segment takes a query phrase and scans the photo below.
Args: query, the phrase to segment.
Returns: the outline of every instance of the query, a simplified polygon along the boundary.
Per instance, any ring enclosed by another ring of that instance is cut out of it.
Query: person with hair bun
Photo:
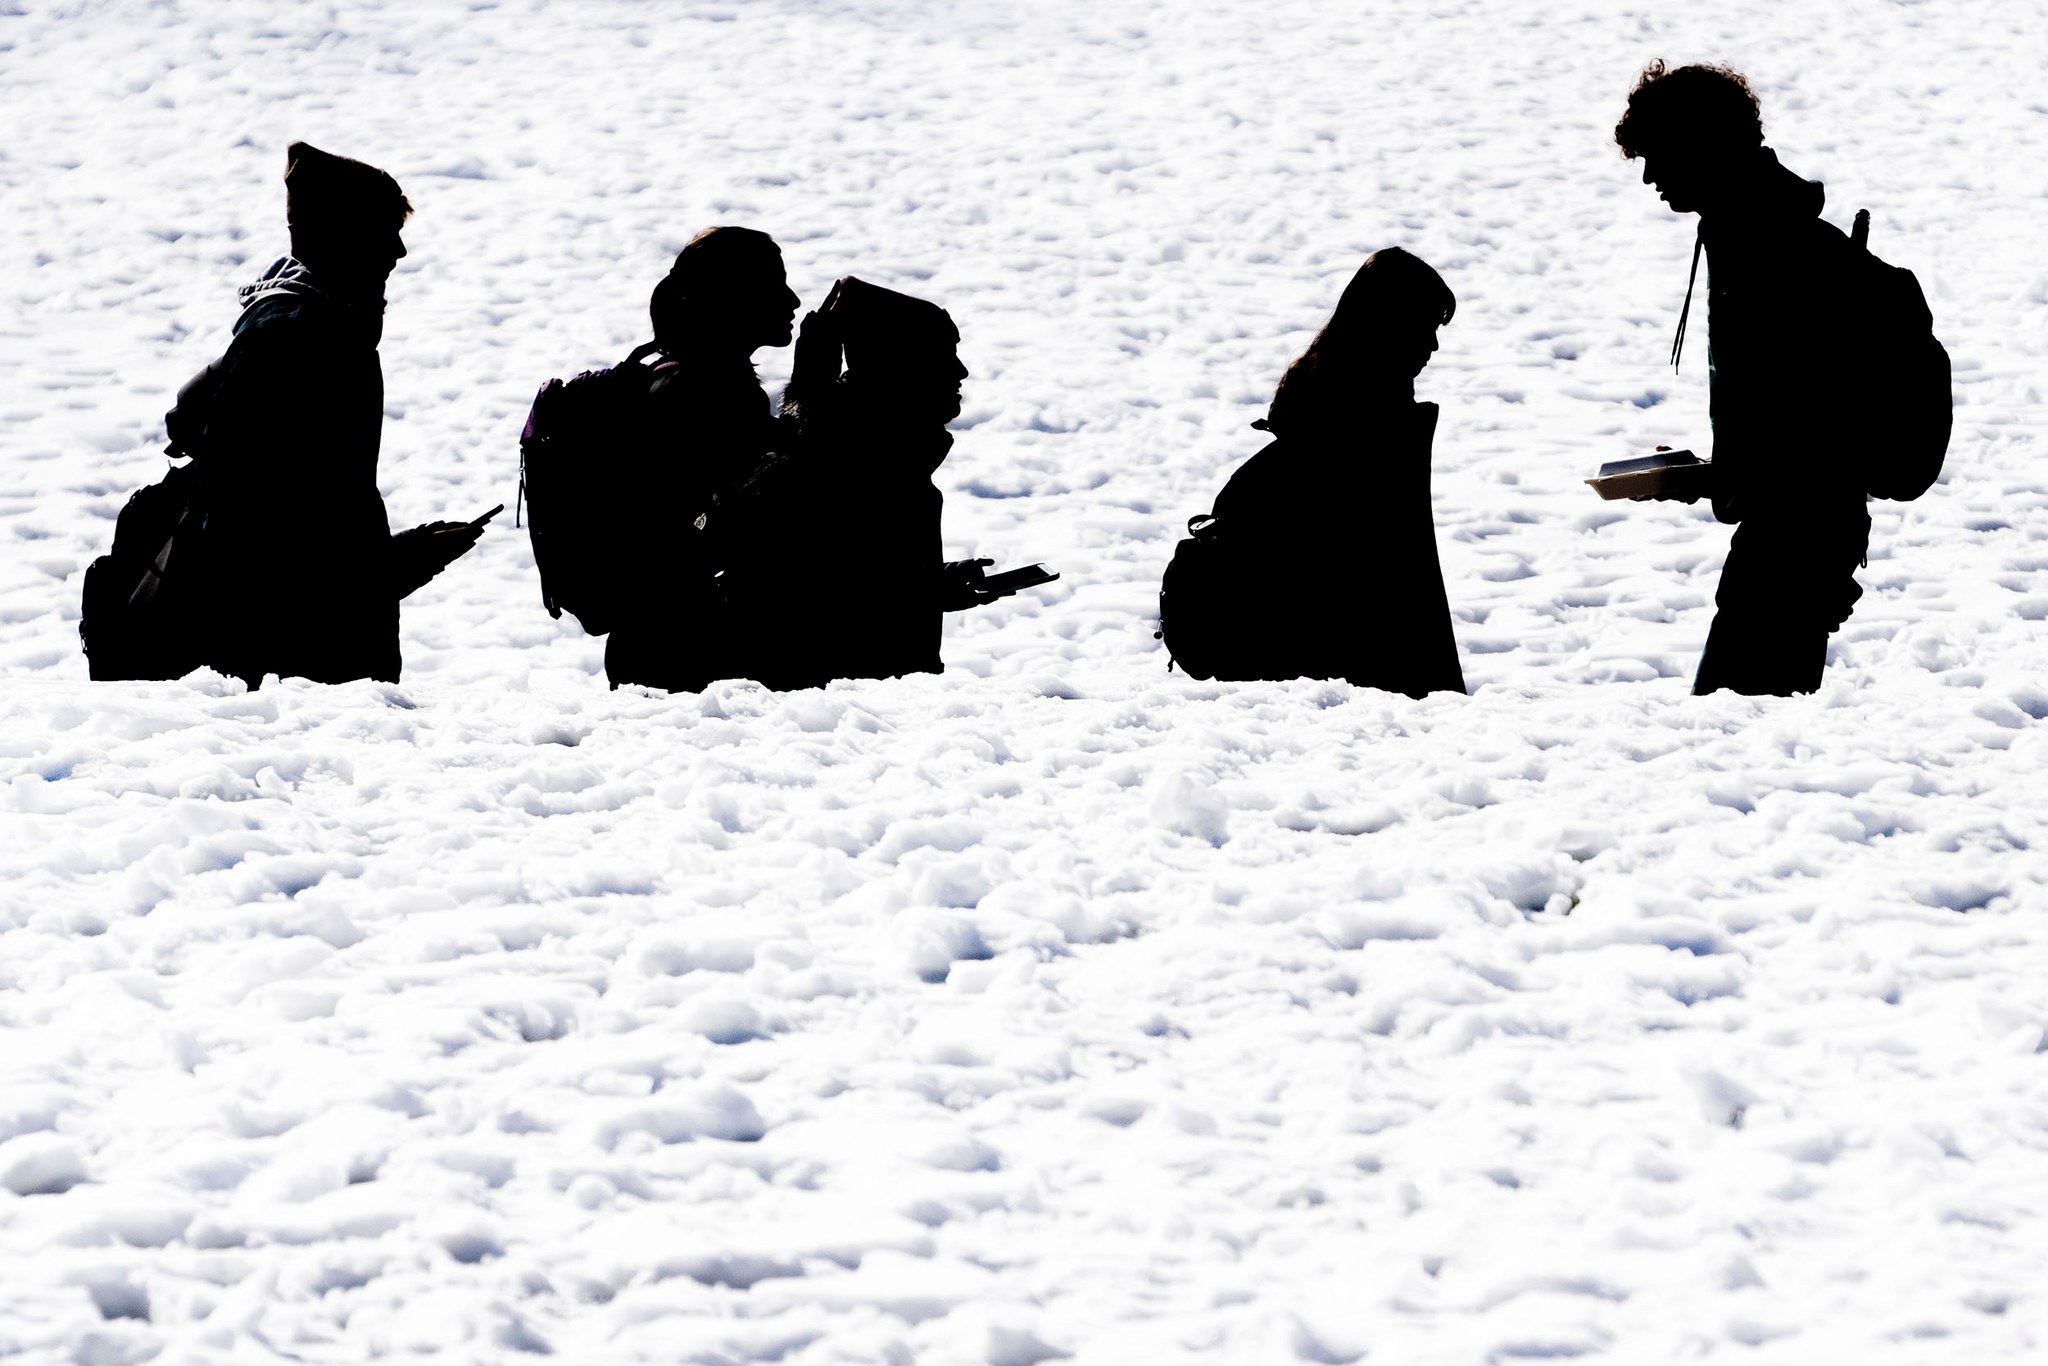
[[[1252,424],[1274,438],[1228,479],[1196,541],[1213,544],[1212,569],[1201,584],[1170,569],[1163,601],[1168,646],[1182,652],[1198,632],[1216,644],[1205,672],[1226,680],[1332,678],[1412,696],[1465,691],[1435,539],[1429,479],[1438,405],[1414,401],[1414,382],[1438,347],[1437,330],[1455,316],[1456,299],[1435,269],[1402,248],[1390,247],[1369,255],[1346,287],[1330,319],[1284,374],[1265,418]]]
[[[639,419],[644,475],[631,490],[620,531],[623,570],[605,660],[609,680],[681,691],[697,691],[716,678],[733,676],[723,611],[713,581],[716,571],[701,528],[720,496],[757,468],[778,442],[779,425],[752,365],[755,350],[790,345],[798,299],[787,283],[783,257],[772,236],[747,227],[721,226],[704,229],[686,244],[649,299],[655,354]]]

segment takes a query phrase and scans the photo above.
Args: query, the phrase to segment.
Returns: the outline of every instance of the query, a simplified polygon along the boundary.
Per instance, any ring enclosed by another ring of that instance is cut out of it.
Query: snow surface
[[[0,675],[0,1358],[101,1363],[402,1359],[828,1363],[2038,1361],[2048,1349],[2048,933],[2041,925],[2048,788],[2048,497],[2041,398],[2048,347],[2048,31],[2033,4],[1218,3],[56,4],[0,0]],[[296,137],[390,167],[418,205],[387,328],[386,487],[396,522],[471,515],[513,495],[516,432],[539,380],[617,359],[643,336],[645,293],[689,234],[720,221],[772,231],[807,300],[848,270],[947,304],[974,372],[944,483],[951,548],[1060,568],[1061,582],[951,622],[945,675],[777,696],[739,682],[680,697],[605,689],[600,644],[547,617],[511,518],[405,608],[403,685],[87,685],[75,634],[79,579],[130,488],[155,477],[170,393],[225,344],[235,288],[282,250],[282,147]],[[1728,534],[1701,509],[1600,505],[1579,481],[1606,459],[1705,441],[1704,349],[1665,369],[1691,239],[1607,141],[1634,71],[1657,56],[1732,60],[1757,80],[1772,143],[1925,283],[1956,365],[1957,435],[1941,488],[1877,512],[1867,590],[1813,698],[1686,697]],[[1246,428],[1366,251],[1395,242],[1439,265],[1462,302],[1421,391],[1441,403],[1436,516],[1471,696],[1413,702],[1331,683],[1205,686],[1167,672],[1149,613],[1179,528],[1260,439]]]

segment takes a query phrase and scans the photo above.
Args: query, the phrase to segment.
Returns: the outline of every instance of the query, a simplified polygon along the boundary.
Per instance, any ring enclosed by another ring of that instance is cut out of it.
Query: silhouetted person
[[[388,276],[406,252],[399,234],[412,208],[390,174],[297,142],[289,148],[286,176],[291,252],[240,291],[242,312],[224,357],[186,386],[167,422],[176,448],[193,455],[205,489],[206,662],[253,685],[271,673],[329,682],[400,678],[399,601],[476,543],[480,524],[436,522],[393,537],[377,482],[384,390],[378,351]]]
[[[985,561],[942,563],[941,495],[930,479],[953,445],[949,424],[960,412],[960,384],[969,374],[956,355],[960,335],[945,309],[850,277],[840,280],[821,309],[806,316],[783,410],[796,435],[795,446],[761,470],[712,519],[728,586],[734,670],[777,688],[820,686],[834,678],[878,678],[941,670],[942,613],[987,600],[975,588]]]
[[[659,356],[645,391],[644,477],[621,491],[620,532],[627,566],[606,651],[606,671],[613,685],[635,683],[675,690],[699,690],[714,678],[733,676],[732,653],[700,522],[720,493],[758,468],[777,440],[778,423],[751,363],[756,349],[789,345],[798,298],[787,284],[782,254],[771,237],[753,229],[727,226],[706,229],[689,242],[653,293],[649,307]]]
[[[1708,265],[1710,411],[1714,437],[1709,485],[1716,518],[1737,525],[1717,592],[1717,608],[1693,691],[1788,695],[1818,688],[1829,634],[1847,618],[1862,591],[1852,572],[1866,556],[1870,524],[1857,450],[1838,436],[1843,412],[1856,390],[1846,362],[1858,303],[1849,240],[1820,217],[1824,189],[1786,170],[1763,142],[1758,101],[1742,75],[1722,67],[1694,65],[1668,70],[1658,61],[1643,72],[1614,135],[1625,157],[1644,161],[1643,177],[1675,212],[1700,214],[1695,260],[1703,249]]]
[[[1227,546],[1228,582],[1213,601],[1185,604],[1189,611],[1226,613],[1230,619],[1216,623],[1230,643],[1216,676],[1231,679],[1335,678],[1412,696],[1465,690],[1434,536],[1429,466],[1439,408],[1414,400],[1414,381],[1437,348],[1437,330],[1454,316],[1456,299],[1436,271],[1406,250],[1388,247],[1368,257],[1345,289],[1330,320],[1282,378],[1266,418],[1254,425],[1275,437],[1229,478],[1212,508],[1220,544]]]

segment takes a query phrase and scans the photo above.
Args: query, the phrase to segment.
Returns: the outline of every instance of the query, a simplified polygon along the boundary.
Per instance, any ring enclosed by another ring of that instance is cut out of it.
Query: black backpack
[[[178,679],[206,662],[207,499],[196,448],[222,381],[224,363],[216,360],[184,385],[166,419],[171,467],[163,478],[134,492],[117,517],[111,550],[89,564],[84,576],[79,631],[93,681]]]
[[[1869,211],[1858,210],[1849,240],[1867,307],[1858,342],[1861,387],[1852,429],[1856,445],[1864,454],[1866,492],[1875,497],[1903,501],[1919,498],[1940,475],[1953,424],[1950,358],[1933,333],[1931,312],[1915,274],[1880,260],[1868,251]]]
[[[117,516],[112,549],[89,565],[84,576],[80,633],[93,680],[164,680],[180,678],[205,662],[199,598],[206,518],[200,496],[200,476],[194,464],[174,465],[162,480],[135,491]]]
[[[645,411],[651,371],[641,363],[657,349],[653,342],[640,345],[618,366],[579,373],[568,380],[550,379],[539,389],[521,436],[519,503],[514,522],[526,516],[545,608],[557,619],[567,609],[590,635],[602,635],[613,627],[620,587],[630,568],[618,521],[633,496],[632,470],[645,439]]]
[[[1194,679],[1208,679],[1239,672],[1243,613],[1246,606],[1245,580],[1213,515],[1205,513],[1188,520],[1189,536],[1178,543],[1163,576],[1160,597],[1160,629],[1157,634],[1169,650],[1169,670],[1177,665]]]

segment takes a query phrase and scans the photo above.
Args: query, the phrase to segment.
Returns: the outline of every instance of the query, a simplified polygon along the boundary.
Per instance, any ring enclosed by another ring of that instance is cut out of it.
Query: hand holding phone
[[[1042,564],[1035,564],[993,575],[985,575],[980,586],[994,598],[1009,596],[1023,589],[1058,580],[1061,576],[1056,572],[1050,571]]]
[[[1037,564],[993,575],[986,574],[985,569],[992,561],[984,558],[948,563],[943,568],[940,606],[943,611],[957,611],[989,603],[1014,594],[1026,588],[1057,580],[1061,576]]]

